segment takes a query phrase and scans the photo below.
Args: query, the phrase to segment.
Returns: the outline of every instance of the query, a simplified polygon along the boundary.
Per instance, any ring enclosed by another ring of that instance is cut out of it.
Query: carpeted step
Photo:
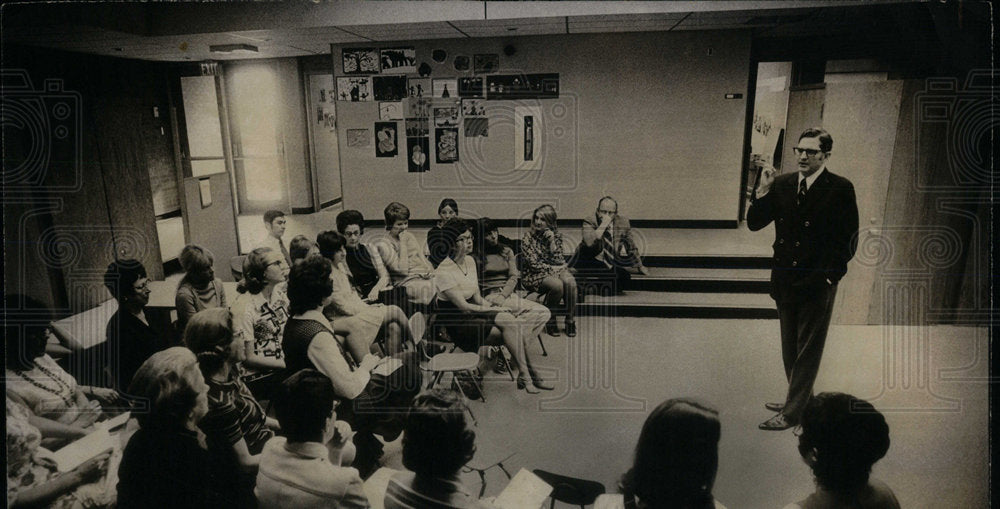
[[[629,291],[622,295],[608,296],[588,295],[583,303],[578,304],[578,314],[592,316],[620,316],[643,317],[685,318],[777,319],[777,313],[774,302],[768,295],[755,293],[670,292],[658,291]]]

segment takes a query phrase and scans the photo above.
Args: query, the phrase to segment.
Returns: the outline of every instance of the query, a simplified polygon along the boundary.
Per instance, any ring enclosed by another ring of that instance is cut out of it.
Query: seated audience
[[[284,258],[286,264],[291,265],[291,259],[289,251],[282,238],[283,234],[285,233],[287,222],[284,212],[277,210],[267,210],[263,216],[263,220],[266,231],[265,235],[261,238],[254,248],[267,247],[273,250]]]
[[[380,255],[391,276],[393,285],[405,288],[410,302],[428,305],[434,296],[433,267],[425,257],[419,244],[413,234],[407,231],[410,212],[402,203],[392,202],[385,208],[384,213],[388,235],[379,241],[376,245]]]
[[[438,208],[439,220],[427,233],[425,254],[435,269],[449,254],[440,240],[441,228],[446,221],[450,219],[458,217],[458,208],[457,203],[454,199],[448,198],[444,198],[440,203]]]
[[[614,284],[614,293],[622,293],[632,273],[648,273],[642,263],[638,248],[632,236],[628,219],[624,216],[618,214],[618,204],[612,197],[606,196],[600,200],[594,217],[584,219],[582,229],[582,242],[578,249],[574,267],[578,274],[607,280]]]
[[[274,434],[271,428],[277,428],[277,422],[267,417],[263,409],[239,376],[239,364],[246,359],[246,346],[243,342],[234,340],[232,314],[224,308],[214,308],[199,312],[191,318],[185,331],[184,344],[197,355],[200,369],[208,386],[208,413],[197,423],[205,433],[209,447],[224,457],[234,457],[245,471],[255,471],[264,445]]]
[[[459,477],[461,468],[473,458],[476,450],[475,432],[469,425],[465,416],[465,405],[460,394],[442,389],[436,389],[417,395],[407,417],[403,439],[402,462],[409,471],[398,473],[389,480],[383,506],[387,509],[420,509],[443,508],[468,509],[488,509],[494,506],[478,499],[463,487]]]
[[[350,427],[342,421],[337,421],[335,394],[328,378],[314,370],[301,370],[285,380],[278,388],[275,409],[283,435],[271,439],[264,447],[254,491],[260,508],[365,508],[369,506],[358,471],[338,461],[344,446],[349,443]],[[334,458],[331,452],[336,452],[338,457]]]
[[[102,416],[102,405],[110,408],[122,402],[113,389],[79,385],[74,377],[61,368],[45,351],[51,332],[49,311],[43,304],[28,296],[13,294],[4,297],[5,382],[7,397],[30,411],[30,424],[52,440],[45,445],[55,445],[56,439],[62,441],[80,438],[88,433],[88,428]]]
[[[667,400],[654,409],[643,425],[635,452],[633,465],[622,480],[622,495],[600,495],[595,503],[595,509],[620,509],[630,507],[641,509],[665,508],[702,509],[725,509],[713,496],[712,491],[718,468],[718,445],[721,429],[717,410],[694,400],[682,398]]]
[[[380,434],[387,440],[394,440],[401,430],[401,416],[397,413],[409,407],[412,397],[419,391],[421,376],[415,351],[384,358],[368,352],[358,361],[345,347],[343,339],[335,335],[332,326],[322,311],[330,302],[333,291],[331,262],[320,256],[312,256],[293,266],[289,279],[290,318],[284,332],[283,346],[289,371],[295,372],[304,369],[315,369],[329,378],[337,396],[346,403],[341,407],[344,417],[358,431],[353,440],[358,449],[355,463],[364,478],[373,472],[383,446],[373,435]]]
[[[546,329],[547,333],[553,336],[559,335],[554,312],[561,301],[565,301],[567,315],[565,320],[566,334],[571,337],[576,335],[575,316],[576,312],[577,292],[576,280],[568,268],[564,254],[563,239],[556,225],[557,217],[553,206],[545,204],[539,207],[533,212],[531,227],[522,242],[522,265],[521,282],[523,287],[530,292],[536,292],[542,295],[544,304],[554,313]]]
[[[221,279],[214,276],[214,258],[211,252],[200,246],[191,244],[184,247],[179,257],[180,264],[185,274],[178,286],[176,293],[175,302],[177,314],[177,329],[182,336],[188,319],[199,311],[209,308],[218,307],[228,307],[227,299]]]
[[[890,446],[889,429],[884,417],[868,402],[843,393],[821,393],[812,398],[803,413],[798,447],[803,460],[812,470],[815,477],[816,491],[803,500],[789,505],[785,509],[853,508],[866,509],[898,509],[900,505],[891,489],[882,482],[870,478],[872,465],[885,455]]]
[[[140,262],[130,259],[113,261],[109,266],[104,276],[104,285],[118,302],[118,308],[109,321],[106,331],[106,343],[97,349],[105,351],[103,355],[106,372],[110,379],[108,383],[117,390],[123,391],[128,387],[135,372],[142,363],[154,353],[174,344],[174,330],[166,317],[158,313],[147,315],[144,310],[149,301],[150,289],[146,270]]]
[[[325,308],[324,313],[334,325],[334,332],[346,335],[349,352],[356,358],[363,358],[377,337],[380,337],[383,351],[387,353],[394,353],[402,351],[404,343],[408,342],[412,345],[413,341],[409,323],[402,309],[393,305],[371,304],[364,302],[350,284],[345,265],[346,255],[346,238],[336,231],[327,231],[319,234],[317,240],[320,252],[332,265],[331,277],[333,285],[333,291],[330,304]]]
[[[304,235],[297,235],[292,240],[289,247],[290,265],[294,265],[296,261],[303,259],[311,255],[319,254],[319,249],[316,243]]]
[[[370,302],[380,301],[380,292],[390,287],[390,276],[384,265],[378,250],[373,246],[361,243],[361,237],[364,231],[364,216],[356,210],[346,210],[338,214],[336,221],[337,231],[346,238],[346,263],[352,284],[361,297]],[[385,304],[394,304],[389,301]]]
[[[543,381],[531,364],[526,345],[526,341],[534,329],[536,316],[485,300],[480,293],[475,260],[470,256],[472,249],[472,233],[468,222],[454,217],[442,226],[441,243],[448,248],[449,256],[443,260],[435,271],[435,278],[438,289],[435,328],[443,327],[452,341],[466,352],[478,352],[495,326],[499,330],[503,344],[511,353],[514,366],[518,370],[517,387],[536,394],[537,389],[552,390],[552,386]]]
[[[282,332],[288,317],[287,277],[289,268],[281,254],[269,248],[257,248],[247,255],[243,264],[244,277],[237,288],[239,293],[232,305],[234,335],[237,341],[249,344],[247,360],[244,364],[244,380],[253,393],[261,399],[269,399],[269,393],[283,378],[285,365],[281,343]]]
[[[127,442],[118,471],[117,504],[119,509],[159,507],[196,508],[238,507],[233,472],[227,470],[200,444],[198,422],[208,410],[206,394],[208,390],[194,354],[184,347],[173,347],[152,355],[138,370],[128,392],[136,396],[134,415],[140,427]]]

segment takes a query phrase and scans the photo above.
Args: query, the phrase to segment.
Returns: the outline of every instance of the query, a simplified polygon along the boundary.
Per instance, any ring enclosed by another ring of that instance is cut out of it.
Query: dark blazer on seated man
[[[583,275],[589,274],[599,277],[605,273],[616,281],[619,291],[623,290],[632,273],[646,273],[638,247],[632,236],[629,220],[624,216],[618,214],[618,204],[612,197],[606,196],[600,199],[594,217],[583,219],[582,230],[582,240],[573,262],[573,267]]]

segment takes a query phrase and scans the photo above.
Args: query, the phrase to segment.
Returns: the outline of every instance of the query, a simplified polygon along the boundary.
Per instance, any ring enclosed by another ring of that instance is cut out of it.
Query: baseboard
[[[342,203],[343,200],[341,196],[332,200],[325,202],[320,205],[321,210],[329,207],[334,205]]]
[[[739,224],[737,220],[697,220],[629,219],[630,225],[634,228],[688,229],[737,229]],[[530,226],[530,219],[493,219],[494,223],[500,228],[526,228]],[[409,219],[409,227],[428,228],[438,224],[438,219]],[[582,227],[583,219],[566,219],[557,221],[558,227],[573,228]],[[378,219],[370,219],[365,221],[365,228],[374,227],[385,228],[385,221]]]
[[[308,207],[292,207],[290,212],[294,215],[303,214],[310,214],[316,212],[315,207],[310,206]]]

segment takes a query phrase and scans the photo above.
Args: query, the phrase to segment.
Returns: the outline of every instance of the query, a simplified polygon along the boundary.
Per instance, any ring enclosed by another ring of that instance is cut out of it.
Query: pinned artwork
[[[425,137],[429,136],[429,120],[425,118],[407,118],[405,121],[405,129],[407,137]]]
[[[480,74],[496,72],[499,68],[499,54],[474,54],[474,73]]]
[[[405,101],[405,110],[407,118],[429,118],[431,111],[431,101],[427,98],[410,98]]]
[[[433,91],[433,97],[438,98],[444,98],[457,97],[458,80],[453,78],[448,79],[435,79],[432,81]]]
[[[483,99],[464,99],[461,101],[462,107],[462,114],[467,117],[472,116],[481,116],[485,115],[485,105]]]
[[[370,135],[368,129],[347,129],[347,146],[356,148],[367,147],[370,143]]]
[[[541,106],[518,106],[514,107],[515,161],[515,170],[542,170],[541,154],[542,114]]]
[[[403,106],[402,102],[379,102],[379,120],[387,121],[388,120],[403,120]]]
[[[495,75],[487,76],[486,83],[486,98],[495,100],[504,99],[528,99],[533,98],[542,99],[559,97],[559,74],[555,73],[545,74],[525,74]]]
[[[475,98],[480,97],[484,97],[484,81],[483,77],[463,77],[458,80],[458,93],[459,97],[471,97]]]
[[[488,117],[467,117],[463,119],[464,127],[465,137],[488,137]]]
[[[436,127],[455,127],[458,125],[459,117],[459,108],[457,104],[441,106],[436,105],[433,109],[434,111],[434,121]]]
[[[412,73],[416,72],[416,66],[415,51],[414,47],[400,47],[396,48],[386,48],[380,50],[381,68],[382,73],[390,73],[397,74]]]
[[[422,137],[407,137],[408,169],[409,172],[424,172],[428,170],[429,139],[426,135]]]
[[[431,80],[428,78],[409,78],[407,81],[407,93],[408,97],[431,97]]]
[[[456,162],[459,160],[458,135],[458,128],[436,128],[436,162],[440,164]]]
[[[376,157],[395,157],[398,153],[397,122],[375,122],[376,148]]]
[[[370,86],[371,81],[369,77],[337,77],[337,96],[339,100],[353,102],[366,102],[372,100],[372,96]]]
[[[342,61],[344,74],[368,74],[380,72],[379,53],[378,49],[372,48],[346,48],[342,50]]]
[[[456,71],[465,72],[469,70],[470,66],[470,60],[468,56],[463,55],[459,55],[454,58],[453,65]]]
[[[399,101],[407,97],[407,81],[406,76],[376,76],[372,77],[374,93],[374,99],[378,101]]]

